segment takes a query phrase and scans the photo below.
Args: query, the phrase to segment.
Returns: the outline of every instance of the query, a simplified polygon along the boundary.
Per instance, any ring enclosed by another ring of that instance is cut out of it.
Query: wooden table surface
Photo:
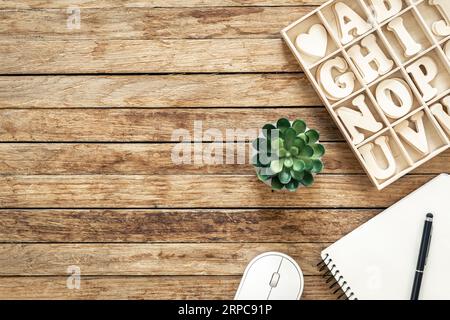
[[[282,28],[313,9],[322,0],[100,0],[29,0],[19,4],[14,0],[0,0],[0,298],[229,299],[233,297],[245,267],[254,256],[265,251],[275,250],[287,253],[297,260],[305,274],[304,299],[334,299],[316,268],[321,250],[440,173],[450,171],[450,152],[444,154],[380,192],[372,186],[279,35]],[[204,128],[258,128],[281,117],[301,118],[319,130],[327,148],[326,168],[313,187],[296,193],[274,192],[257,180],[251,165],[172,165],[173,131],[181,127],[192,132],[195,120],[202,120]],[[68,266],[78,266],[81,271],[81,289],[69,289],[66,284]],[[67,28],[71,5],[79,8],[81,20],[80,29]]]

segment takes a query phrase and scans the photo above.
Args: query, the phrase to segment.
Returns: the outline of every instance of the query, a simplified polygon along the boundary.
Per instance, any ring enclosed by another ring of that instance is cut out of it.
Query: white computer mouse
[[[244,274],[234,300],[299,300],[303,291],[304,285],[304,280],[302,271],[298,264],[290,257],[282,253],[274,252],[269,252],[260,255],[253,259],[247,267]]]

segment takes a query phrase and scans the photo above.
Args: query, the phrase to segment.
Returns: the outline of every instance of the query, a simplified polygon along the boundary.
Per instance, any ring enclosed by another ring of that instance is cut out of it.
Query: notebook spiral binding
[[[340,273],[339,269],[337,268],[329,254],[325,254],[325,257],[317,265],[318,268],[329,287],[332,291],[334,295],[338,295],[337,298],[339,300],[358,300],[355,295],[351,288]],[[342,292],[339,294],[340,290]]]

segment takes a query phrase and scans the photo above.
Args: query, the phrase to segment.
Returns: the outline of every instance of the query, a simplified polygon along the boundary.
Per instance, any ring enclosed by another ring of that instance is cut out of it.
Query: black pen
[[[418,300],[419,298],[420,290],[424,271],[431,242],[432,229],[433,219],[433,214],[428,213],[425,220],[422,237],[419,254],[412,291],[411,296],[411,300]]]

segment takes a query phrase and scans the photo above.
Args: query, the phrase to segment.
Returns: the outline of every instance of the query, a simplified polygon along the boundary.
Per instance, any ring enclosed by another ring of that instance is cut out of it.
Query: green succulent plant
[[[317,131],[308,129],[306,123],[302,120],[296,120],[292,123],[287,119],[282,118],[277,121],[276,126],[268,124],[263,127],[263,133],[264,137],[256,139],[253,143],[253,147],[256,153],[253,159],[253,164],[256,168],[258,178],[262,181],[271,184],[273,190],[281,190],[285,188],[290,191],[296,191],[301,185],[306,186],[311,186],[314,182],[314,175],[323,171],[323,163],[321,160],[325,153],[325,149],[323,145],[318,142],[320,136]]]

